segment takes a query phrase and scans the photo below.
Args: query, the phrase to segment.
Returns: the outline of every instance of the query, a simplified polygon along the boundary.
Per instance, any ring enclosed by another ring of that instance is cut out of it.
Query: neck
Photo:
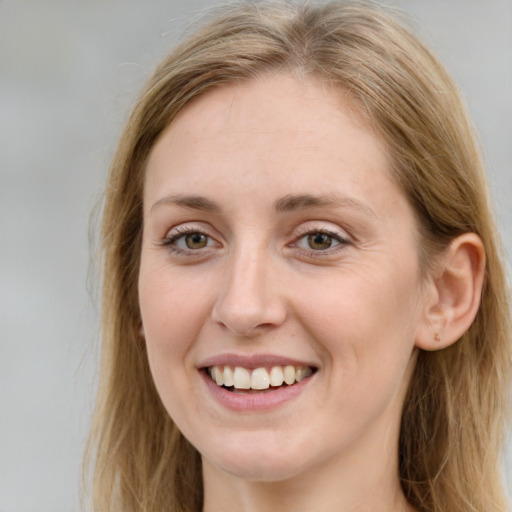
[[[332,460],[329,464],[311,468],[308,472],[275,482],[250,481],[229,474],[212,465],[207,460],[203,461],[205,499],[203,512],[219,512],[227,510],[236,510],[242,512],[262,512],[278,510],[282,512],[369,512],[410,512],[414,510],[407,502],[400,486],[395,449],[388,449],[389,454],[384,462],[382,457],[367,457],[360,453],[348,454],[343,463],[338,460]]]

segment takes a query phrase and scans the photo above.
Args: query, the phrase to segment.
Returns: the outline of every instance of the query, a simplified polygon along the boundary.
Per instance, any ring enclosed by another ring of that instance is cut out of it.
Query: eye
[[[329,249],[334,246],[339,245],[340,241],[335,240],[333,236],[326,233],[319,232],[310,234],[305,237],[308,248],[320,251]]]
[[[170,231],[162,242],[162,244],[166,246],[171,250],[177,253],[185,253],[198,252],[202,249],[206,249],[212,247],[219,247],[219,243],[210,236],[194,227],[182,227],[180,226]]]
[[[293,245],[304,251],[305,250],[311,253],[323,253],[321,252],[329,253],[350,243],[349,241],[344,238],[341,234],[323,230],[319,230],[317,231],[310,231],[299,237]]]
[[[184,243],[187,249],[200,249],[208,245],[208,238],[206,234],[200,233],[190,233],[192,234],[183,235],[175,242],[177,246]]]

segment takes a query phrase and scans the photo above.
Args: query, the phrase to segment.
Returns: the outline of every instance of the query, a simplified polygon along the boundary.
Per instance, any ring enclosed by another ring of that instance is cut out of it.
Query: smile
[[[295,366],[291,365],[281,366],[273,366],[269,368],[261,367],[253,369],[237,366],[236,367],[215,365],[208,368],[207,372],[211,379],[218,385],[236,393],[239,390],[245,390],[245,392],[271,390],[271,388],[278,388],[284,385],[290,386],[300,382],[310,376],[314,372],[313,368],[305,366]]]

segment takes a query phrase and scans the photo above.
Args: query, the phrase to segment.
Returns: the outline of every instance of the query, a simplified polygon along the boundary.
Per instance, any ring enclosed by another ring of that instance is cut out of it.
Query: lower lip
[[[284,385],[267,392],[255,393],[235,393],[217,385],[209,376],[205,371],[200,371],[201,375],[208,389],[216,401],[226,408],[238,412],[261,411],[275,409],[296,397],[303,392],[313,379],[315,374],[299,382],[292,385]]]

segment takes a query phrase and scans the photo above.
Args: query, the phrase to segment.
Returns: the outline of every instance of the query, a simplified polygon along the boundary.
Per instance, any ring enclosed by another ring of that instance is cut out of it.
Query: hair
[[[111,166],[104,199],[101,235],[102,273],[102,354],[98,397],[85,467],[92,473],[92,501],[94,510],[199,512],[202,508],[203,492],[200,455],[182,435],[162,405],[150,374],[145,345],[141,340],[137,282],[141,249],[145,165],[156,140],[184,106],[197,96],[222,85],[254,79],[268,73],[293,71],[333,85],[348,93],[357,107],[380,135],[388,148],[392,175],[414,209],[421,232],[420,260],[426,266],[459,234],[472,232],[481,236],[486,252],[486,270],[479,312],[469,330],[452,347],[432,352],[420,351],[403,409],[398,456],[402,487],[409,502],[421,512],[502,512],[507,508],[499,464],[508,417],[511,358],[509,301],[500,242],[490,207],[484,170],[473,128],[456,86],[441,64],[396,16],[373,4],[362,2],[335,2],[323,5],[297,5],[285,2],[251,3],[228,5],[173,50],[148,80],[124,129]]]

